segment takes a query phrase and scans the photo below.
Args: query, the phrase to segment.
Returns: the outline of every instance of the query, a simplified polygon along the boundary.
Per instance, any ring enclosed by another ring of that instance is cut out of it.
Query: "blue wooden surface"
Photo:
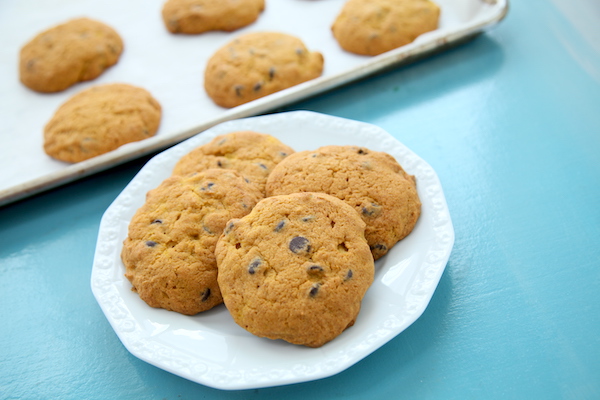
[[[442,181],[456,232],[455,247],[439,286],[423,316],[391,342],[351,368],[328,379],[288,386],[244,391],[221,391],[201,386],[154,367],[130,355],[113,332],[92,295],[89,282],[97,232],[102,213],[144,163],[143,159],[0,209],[0,399],[309,399],[320,398],[377,399],[600,399],[600,41],[600,3],[594,0],[513,0],[508,16],[496,29],[460,47],[291,106],[284,110],[306,109],[372,123],[384,128],[431,164]]]

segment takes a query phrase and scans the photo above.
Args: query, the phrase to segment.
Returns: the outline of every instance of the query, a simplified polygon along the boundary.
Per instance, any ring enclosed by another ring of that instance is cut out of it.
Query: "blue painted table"
[[[342,373],[326,379],[288,386],[244,391],[222,391],[201,386],[154,367],[129,354],[113,332],[92,295],[89,282],[98,226],[103,212],[147,160],[142,159],[0,209],[0,399],[303,399],[311,398],[508,399],[600,399],[600,53],[600,3],[594,0],[514,0],[507,18],[496,29],[458,48],[293,105],[284,110],[306,109],[380,125],[431,164],[442,181],[456,232],[455,246],[445,272],[427,310],[419,320],[385,346]]]

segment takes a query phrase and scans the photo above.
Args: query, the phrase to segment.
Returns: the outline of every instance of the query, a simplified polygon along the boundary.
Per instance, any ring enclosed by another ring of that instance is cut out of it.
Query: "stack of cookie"
[[[412,231],[420,215],[420,204],[414,177],[407,174],[391,155],[355,146],[327,146],[311,151],[296,152],[271,135],[243,130],[219,136],[182,157],[175,166],[173,175],[148,194],[146,202],[133,217],[122,252],[127,277],[142,299],[151,306],[191,315],[212,308],[223,301],[236,323],[257,336],[318,348],[335,338],[356,321],[364,295],[374,280],[375,260],[383,256],[400,240]]]

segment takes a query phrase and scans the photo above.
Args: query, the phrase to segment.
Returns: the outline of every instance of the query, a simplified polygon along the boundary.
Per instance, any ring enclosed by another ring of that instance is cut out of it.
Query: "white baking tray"
[[[221,122],[262,113],[342,85],[468,39],[501,21],[508,11],[508,0],[436,0],[442,11],[439,29],[421,36],[413,43],[375,57],[358,56],[343,51],[332,36],[330,27],[345,0],[267,0],[265,10],[254,24],[234,32],[212,32],[199,35],[174,35],[167,32],[160,17],[163,0],[63,0],[59,1],[23,0],[1,0],[0,5],[0,35],[3,39],[0,48],[0,108],[2,112],[0,159],[0,206],[97,172],[175,144]],[[157,135],[144,141],[128,144],[110,153],[76,164],[69,164],[51,159],[43,151],[43,128],[58,107],[76,93],[93,85],[120,82],[140,86],[150,91],[163,107],[163,118]],[[294,35],[302,39],[309,49],[320,51],[325,57],[325,67],[322,77],[232,109],[221,108],[213,103],[202,88],[205,63],[215,51],[238,35],[255,31],[279,31]],[[48,94],[34,92],[20,84],[18,76],[18,56],[21,47],[38,33],[54,25],[82,16],[97,19],[115,28],[124,39],[125,49],[118,63],[94,81],[77,84],[64,92]]]

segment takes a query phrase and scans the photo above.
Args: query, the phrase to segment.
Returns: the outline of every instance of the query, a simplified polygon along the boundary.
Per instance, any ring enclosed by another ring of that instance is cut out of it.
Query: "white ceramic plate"
[[[472,37],[502,20],[508,8],[508,0],[436,0],[442,10],[439,29],[420,36],[412,43],[375,57],[359,56],[343,51],[331,33],[330,27],[346,0],[271,0],[256,22],[235,32],[211,32],[200,35],[174,35],[167,32],[161,19],[161,10],[164,0],[71,0],[51,1],[29,0],[1,0],[0,5],[0,108],[2,112],[0,159],[0,205],[8,203],[173,145],[221,122],[259,114],[355,80],[392,66],[404,63]],[[68,164],[52,159],[43,152],[43,128],[60,105],[76,93],[92,85],[121,82],[147,88],[163,106],[163,116],[159,130],[155,137],[125,145],[114,151],[76,164]],[[231,109],[217,107],[203,90],[203,76],[206,62],[215,51],[238,35],[257,31],[282,31],[301,38],[309,49],[320,51],[326,59],[322,77]],[[18,55],[21,47],[42,30],[67,20],[85,15],[104,22],[115,28],[124,39],[125,49],[118,63],[95,80],[78,84],[62,92],[51,94],[35,93],[20,83],[18,77]]]
[[[158,367],[198,383],[221,389],[247,389],[296,383],[327,377],[342,371],[376,350],[412,324],[425,310],[444,270],[454,242],[454,231],[440,182],[435,172],[428,164],[382,129],[373,125],[307,111],[296,111],[224,122],[156,156],[148,162],[106,211],[101,221],[91,279],[93,293],[110,323],[124,345],[132,354]],[[145,200],[145,194],[169,176],[174,165],[183,155],[219,135],[237,130],[252,130],[273,135],[297,151],[314,149],[326,145],[358,145],[392,154],[409,173],[415,175],[422,204],[422,214],[413,232],[376,263],[375,281],[363,300],[362,308],[355,325],[321,348],[313,349],[254,336],[235,324],[224,305],[192,317],[149,307],[131,290],[131,285],[124,276],[124,267],[120,259],[122,243],[127,235],[128,222]]]

